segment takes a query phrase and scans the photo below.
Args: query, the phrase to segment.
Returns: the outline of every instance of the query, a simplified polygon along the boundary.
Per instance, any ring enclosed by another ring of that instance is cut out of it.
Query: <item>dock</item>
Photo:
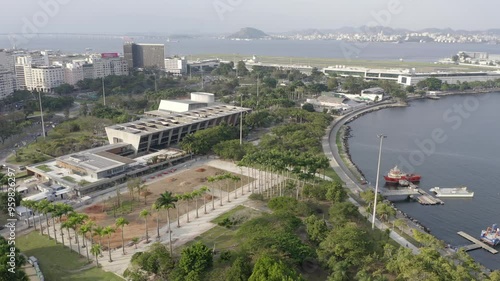
[[[423,205],[442,205],[445,203],[440,199],[436,198],[428,194],[424,191],[421,191],[418,193],[422,195],[417,198],[417,200],[418,202]]]
[[[477,249],[482,248],[488,251],[493,254],[497,254],[498,252],[497,250],[483,242],[466,233],[462,231],[459,231],[457,234],[470,241],[474,243],[474,244],[464,247],[464,248],[465,251],[469,251]]]

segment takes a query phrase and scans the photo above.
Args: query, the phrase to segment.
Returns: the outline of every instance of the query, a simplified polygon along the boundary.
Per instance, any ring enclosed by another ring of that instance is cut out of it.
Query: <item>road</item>
[[[370,105],[356,110],[347,114],[332,122],[332,123],[328,128],[329,132],[325,136],[322,141],[323,150],[325,154],[330,160],[330,165],[341,179],[352,192],[356,194],[364,190],[362,186],[358,183],[359,179],[354,176],[342,160],[339,153],[336,143],[336,137],[341,127],[352,118],[357,115],[363,114],[377,109],[389,106],[394,103],[390,101],[386,101],[374,105]],[[392,239],[402,246],[410,248],[414,254],[418,254],[420,250],[396,232],[390,230],[390,238]],[[352,198],[348,198],[350,202],[357,206],[360,213],[364,216],[371,222],[371,214],[366,212],[364,208],[356,201]],[[375,222],[375,226],[382,231],[389,229],[385,224],[376,219]]]

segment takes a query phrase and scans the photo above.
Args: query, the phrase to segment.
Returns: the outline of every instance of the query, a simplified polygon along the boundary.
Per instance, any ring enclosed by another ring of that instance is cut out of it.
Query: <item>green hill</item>
[[[235,33],[228,36],[228,38],[233,39],[259,39],[264,38],[269,36],[269,35],[262,31],[254,28],[248,27],[246,27]]]

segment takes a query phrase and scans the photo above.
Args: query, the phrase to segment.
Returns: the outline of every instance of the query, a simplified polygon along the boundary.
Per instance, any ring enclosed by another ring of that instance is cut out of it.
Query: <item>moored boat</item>
[[[461,187],[449,188],[445,188],[435,187],[430,189],[431,192],[434,192],[436,197],[440,197],[459,198],[471,198],[474,196],[474,192],[469,191],[468,192],[467,187],[463,186]]]
[[[421,176],[417,174],[409,174],[402,172],[401,171],[396,165],[394,168],[390,170],[388,174],[384,176],[384,178],[387,183],[391,183],[398,184],[401,180],[411,182],[411,183],[420,182],[421,178]]]
[[[500,242],[500,228],[498,228],[497,224],[493,224],[492,227],[488,227],[486,230],[482,230],[480,240],[492,246],[497,246]]]

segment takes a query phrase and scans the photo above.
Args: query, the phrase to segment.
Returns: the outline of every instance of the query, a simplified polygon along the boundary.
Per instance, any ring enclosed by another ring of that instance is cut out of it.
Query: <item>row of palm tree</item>
[[[110,242],[111,237],[117,228],[121,228],[122,234],[122,248],[123,254],[125,254],[124,241],[124,227],[129,224],[128,220],[122,217],[117,218],[114,225],[104,227],[96,225],[94,221],[90,220],[88,215],[82,213],[78,213],[74,211],[72,206],[64,203],[52,203],[45,199],[37,202],[29,200],[24,200],[20,203],[33,211],[31,215],[33,225],[36,230],[35,211],[38,215],[39,226],[41,235],[44,235],[41,215],[45,215],[47,234],[50,240],[50,229],[48,221],[49,215],[51,216],[53,228],[53,236],[57,244],[57,234],[55,218],[61,223],[59,229],[63,246],[65,246],[64,234],[63,229],[67,229],[67,234],[70,251],[72,248],[72,241],[70,231],[71,229],[75,235],[75,243],[77,243],[77,250],[79,255],[81,255],[81,248],[86,248],[86,256],[90,262],[89,251],[89,247],[92,255],[96,256],[96,261],[98,265],[98,260],[97,256],[101,255],[102,247],[102,237],[108,236],[108,245],[109,261],[112,262]],[[90,247],[85,238],[90,233]],[[99,243],[94,243],[94,236],[99,236]],[[82,247],[80,247],[80,242],[79,235],[82,235]],[[63,216],[65,216],[65,221],[62,221]],[[28,225],[31,227],[30,222]]]

